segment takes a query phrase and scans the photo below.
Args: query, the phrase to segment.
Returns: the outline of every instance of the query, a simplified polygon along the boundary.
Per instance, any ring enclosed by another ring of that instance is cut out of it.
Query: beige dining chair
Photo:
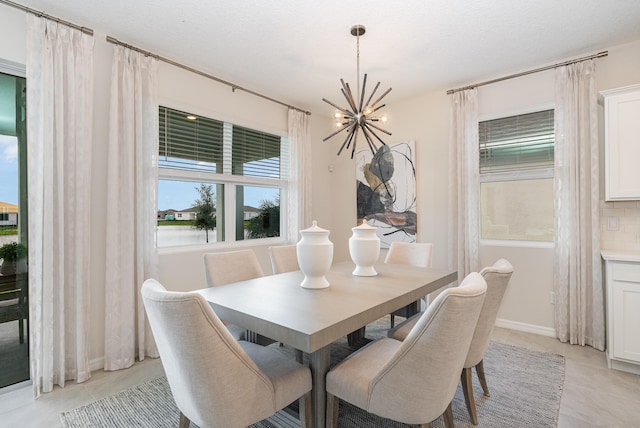
[[[231,335],[203,297],[195,292],[168,292],[157,280],[149,279],[144,282],[141,291],[144,305],[173,397],[180,412],[180,427],[188,428],[191,421],[201,427],[218,428],[245,427],[269,417],[296,400],[300,400],[301,427],[311,426],[311,396],[312,380],[310,370],[276,350],[245,341],[236,341]]]
[[[385,259],[385,263],[396,264],[402,264],[423,267],[432,267],[432,262],[433,244],[429,243],[418,243],[396,242],[392,242],[390,246]],[[395,316],[400,316],[406,318],[412,315],[411,309],[416,304],[411,304],[395,311],[390,314],[390,324],[392,329],[395,324]]]
[[[269,253],[272,264],[273,273],[276,274],[300,270],[297,257],[297,246],[293,243],[292,245],[274,246],[269,247]]]
[[[206,282],[208,287],[213,287],[241,281],[263,277],[264,275],[262,268],[253,250],[249,249],[204,254],[204,261]],[[263,336],[255,334],[239,326],[225,322],[227,327],[236,340],[247,340],[264,345],[272,344],[274,341]]]
[[[403,423],[429,427],[432,421],[444,414],[446,427],[453,427],[452,402],[486,292],[486,281],[477,273],[470,273],[460,286],[444,290],[426,310],[404,341],[388,338],[384,338],[374,341],[352,354],[328,372],[326,379],[327,399],[327,427],[337,427],[339,400],[344,400],[371,413]]]
[[[466,359],[462,373],[461,378],[466,405],[474,426],[478,424],[478,420],[475,403],[472,382],[472,369],[476,367],[476,372],[485,396],[490,396],[483,366],[483,360],[496,319],[500,305],[514,270],[512,264],[505,259],[500,259],[491,266],[483,268],[480,273],[487,283],[487,292],[485,300]],[[388,337],[400,340],[405,339],[419,319],[419,314],[402,323],[388,332]]]

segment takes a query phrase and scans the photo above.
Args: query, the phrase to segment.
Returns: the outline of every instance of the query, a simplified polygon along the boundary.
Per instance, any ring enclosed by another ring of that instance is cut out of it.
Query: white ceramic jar
[[[357,265],[352,274],[358,276],[376,276],[377,273],[373,266],[377,261],[380,254],[380,240],[376,233],[377,228],[371,226],[364,221],[360,226],[352,228],[353,234],[349,241],[349,248],[351,259]]]
[[[297,257],[300,270],[304,273],[305,277],[300,286],[304,288],[317,289],[329,287],[330,285],[325,276],[332,265],[334,244],[328,238],[330,232],[317,226],[317,222],[314,220],[311,227],[300,231],[301,238],[297,245]]]

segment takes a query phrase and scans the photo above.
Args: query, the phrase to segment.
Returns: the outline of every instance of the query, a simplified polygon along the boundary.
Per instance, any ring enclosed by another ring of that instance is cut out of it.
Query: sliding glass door
[[[0,264],[0,388],[21,382],[29,379],[28,301],[28,269],[26,253],[28,240],[27,225],[26,114],[26,80],[22,77],[0,72]]]

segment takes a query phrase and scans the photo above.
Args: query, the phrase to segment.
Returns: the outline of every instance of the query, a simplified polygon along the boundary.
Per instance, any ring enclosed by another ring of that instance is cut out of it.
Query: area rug
[[[534,351],[498,342],[491,342],[484,359],[485,373],[492,397],[485,397],[474,373],[474,389],[479,423],[478,427],[511,427],[530,428],[557,427],[558,414],[564,379],[564,356]],[[136,427],[159,428],[175,428],[178,423],[178,411],[165,378],[161,377],[73,410],[60,414],[62,425],[67,428],[123,428]],[[349,404],[340,401],[338,428],[405,428],[410,426],[378,417]],[[291,428],[300,426],[292,409],[285,409],[274,416],[251,426],[251,428]],[[456,427],[473,427],[465,406],[462,390],[459,386],[452,404]],[[349,347],[343,339],[334,345],[332,354],[342,357],[359,346]],[[367,327],[367,337],[379,337],[382,333],[377,325]],[[445,426],[441,416],[431,425],[435,428]],[[285,347],[282,352],[292,352]],[[195,424],[191,424],[191,428],[196,428]]]

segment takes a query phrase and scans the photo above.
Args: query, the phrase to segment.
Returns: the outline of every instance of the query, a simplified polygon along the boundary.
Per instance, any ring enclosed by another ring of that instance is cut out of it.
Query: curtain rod
[[[254,91],[245,88],[225,80],[172,60],[130,45],[122,42],[110,36],[106,37],[107,42],[119,45],[157,59],[164,62],[186,70],[199,75],[213,80],[231,87],[233,92],[240,90],[250,94],[284,106],[293,109],[297,110],[311,116],[310,112],[294,106],[290,105],[278,100]]]
[[[45,12],[35,10],[14,2],[7,0],[0,0],[0,3],[4,4],[35,15],[39,17],[43,17],[47,19],[51,20],[64,25],[78,30],[86,34],[93,36],[94,33],[92,29],[78,25],[44,13]]]
[[[477,87],[494,83],[530,74],[555,68],[562,66],[568,65],[579,62],[597,58],[604,57],[608,55],[608,51],[604,51],[597,54],[592,55],[547,66],[511,75],[506,76],[483,82],[447,91],[447,95],[451,94],[468,89],[472,89]]]

